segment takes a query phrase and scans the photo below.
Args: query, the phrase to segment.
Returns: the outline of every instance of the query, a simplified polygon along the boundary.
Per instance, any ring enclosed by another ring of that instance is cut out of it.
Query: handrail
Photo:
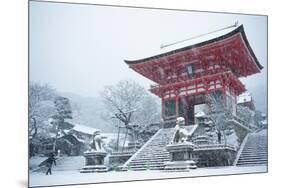
[[[228,122],[235,123],[237,125],[238,125],[243,128],[250,132],[253,132],[253,130],[252,130],[248,127],[244,125],[237,120],[236,119],[232,119],[227,121],[230,121]]]
[[[233,166],[236,166],[242,152],[248,139],[249,135],[249,132],[245,137],[241,145],[240,146],[239,150],[233,163]]]

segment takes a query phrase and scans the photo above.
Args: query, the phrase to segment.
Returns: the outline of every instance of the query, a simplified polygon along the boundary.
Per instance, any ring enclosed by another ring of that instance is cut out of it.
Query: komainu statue
[[[91,149],[97,151],[104,151],[103,144],[104,146],[104,142],[103,139],[107,138],[106,137],[101,135],[99,131],[95,131],[93,134],[93,139],[90,145]]]
[[[190,140],[190,136],[185,128],[184,129],[185,123],[185,119],[182,117],[178,117],[176,120],[176,125],[175,127],[176,131],[173,141],[173,143],[177,143],[186,142]]]

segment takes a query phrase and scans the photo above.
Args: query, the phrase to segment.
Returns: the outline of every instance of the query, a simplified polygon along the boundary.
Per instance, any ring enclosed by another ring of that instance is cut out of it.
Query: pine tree
[[[68,119],[72,119],[72,112],[70,103],[68,98],[59,96],[60,97],[56,97],[54,101],[55,105],[56,111],[55,115],[52,116],[53,120],[52,124],[53,124],[56,131],[56,135],[55,140],[53,146],[53,150],[55,153],[56,149],[56,145],[57,139],[60,133],[64,133],[64,130],[67,130],[72,128],[75,126],[70,123],[64,120]]]

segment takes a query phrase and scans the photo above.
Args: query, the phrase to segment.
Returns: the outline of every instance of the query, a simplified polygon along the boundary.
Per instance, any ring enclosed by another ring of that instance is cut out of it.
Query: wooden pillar
[[[234,107],[234,115],[237,116],[237,97],[235,92],[233,92],[234,100],[234,105],[233,103]]]
[[[161,111],[162,109],[161,113],[163,113],[161,115],[163,120],[165,120],[165,101],[163,96],[162,95],[161,101],[162,105],[161,103],[162,107]]]
[[[229,82],[225,79],[221,79],[222,81],[221,80],[222,88],[222,98],[223,102],[222,100],[223,104],[223,106],[226,110],[227,107],[226,98],[226,90],[228,85],[227,82]]]
[[[179,117],[179,97],[177,92],[176,95],[175,99],[176,109],[176,117]]]

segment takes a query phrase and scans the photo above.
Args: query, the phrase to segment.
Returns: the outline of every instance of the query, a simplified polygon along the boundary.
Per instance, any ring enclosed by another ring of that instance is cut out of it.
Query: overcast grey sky
[[[98,96],[105,85],[110,85],[124,79],[131,79],[136,81],[148,89],[152,82],[133,71],[124,63],[124,59],[132,60],[138,58],[143,58],[163,52],[159,49],[160,44],[180,40],[230,25],[237,21],[244,26],[245,31],[250,44],[259,61],[264,67],[261,73],[242,79],[242,81],[253,95],[260,110],[266,111],[267,63],[267,18],[264,16],[255,16],[232,14],[226,14],[180,11],[148,9],[102,6],[39,2],[30,2],[30,79],[33,81],[40,81],[49,83],[60,91],[73,92],[85,96]]]

